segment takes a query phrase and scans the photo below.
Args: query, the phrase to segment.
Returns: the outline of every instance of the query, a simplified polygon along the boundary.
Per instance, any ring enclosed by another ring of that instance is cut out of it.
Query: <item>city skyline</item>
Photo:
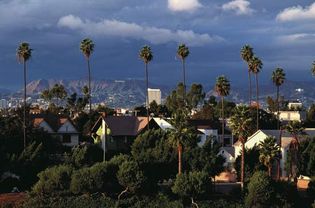
[[[22,83],[22,66],[18,64],[15,55],[18,44],[22,41],[28,41],[34,50],[33,57],[28,63],[28,81],[42,78],[49,79],[87,79],[85,60],[79,49],[79,42],[86,37],[90,37],[95,43],[95,53],[91,56],[92,78],[110,79],[143,78],[143,65],[138,56],[138,52],[143,45],[147,44],[152,47],[154,58],[149,67],[150,81],[156,83],[175,83],[181,81],[181,68],[180,61],[176,56],[176,50],[179,43],[186,43],[190,49],[191,53],[187,59],[187,83],[198,82],[202,83],[213,82],[218,75],[225,74],[230,78],[232,83],[246,83],[246,64],[240,59],[240,48],[247,43],[253,47],[255,52],[263,61],[264,67],[260,76],[263,82],[270,80],[271,72],[277,67],[284,68],[289,80],[311,80],[310,68],[314,58],[312,51],[312,43],[315,43],[314,18],[315,20],[315,3],[311,1],[288,1],[284,2],[236,0],[232,1],[164,0],[153,1],[144,0],[126,1],[120,0],[94,1],[55,1],[47,0],[43,1],[33,0],[28,1],[14,0],[10,1],[2,0],[0,4],[0,27],[3,34],[0,38],[2,43],[0,50],[4,55],[0,57],[0,88],[21,89]],[[61,8],[52,12],[51,8]],[[244,76],[238,75],[244,72]]]

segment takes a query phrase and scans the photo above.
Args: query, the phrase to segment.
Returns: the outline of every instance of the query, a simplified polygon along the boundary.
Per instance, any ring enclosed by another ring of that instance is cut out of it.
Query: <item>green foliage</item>
[[[87,193],[104,192],[110,194],[112,194],[120,188],[116,178],[116,174],[118,170],[117,166],[112,163],[106,162],[98,163],[88,168],[82,168],[74,172],[72,176],[70,188],[71,192],[75,194],[83,193]]]
[[[173,188],[172,186],[172,191],[176,194],[183,198],[197,198],[206,194],[210,192],[211,188],[211,180],[206,172],[193,171],[193,172],[184,173],[177,176]]]
[[[74,165],[76,167],[90,166],[97,162],[98,162],[102,161],[103,157],[103,150],[97,145],[83,144],[85,145],[80,145],[73,148],[71,154],[71,155],[66,157],[66,163]]]
[[[278,206],[279,207],[302,207],[304,206],[299,206],[300,202],[300,199],[298,191],[296,186],[294,183],[283,181],[275,181],[273,182],[275,189],[276,195],[276,203]]]
[[[124,187],[129,191],[132,193],[135,193],[140,190],[145,182],[146,179],[142,171],[139,167],[137,163],[134,161],[124,161],[119,167],[119,169],[117,175],[118,180],[120,185]]]
[[[265,140],[259,143],[259,161],[263,164],[268,168],[268,173],[270,177],[271,175],[271,169],[274,162],[275,161],[280,160],[280,153],[281,155],[280,146],[276,143],[276,139],[273,137],[267,137]]]
[[[250,179],[250,181],[248,185],[248,193],[245,199],[245,203],[246,207],[252,208],[253,207],[264,207],[268,208],[274,206],[274,197],[275,191],[272,185],[272,180],[265,172],[259,171],[254,173],[254,174]]]
[[[265,171],[266,169],[259,161],[259,155],[260,157],[259,148],[256,146],[251,149],[245,149],[245,181],[250,179],[254,173],[255,172],[261,170],[261,171]],[[241,166],[241,156],[238,156],[236,159],[235,164],[235,168],[238,175],[238,178],[240,178]]]
[[[184,164],[186,164],[185,168],[189,171],[201,171],[206,173],[210,176],[213,177],[217,175],[222,172],[224,169],[223,163],[224,165],[225,160],[223,157],[218,155],[220,145],[219,145],[215,143],[211,146],[212,141],[209,139],[207,143],[202,147],[196,147],[187,152],[184,152]]]
[[[176,169],[174,169],[177,161],[176,154],[173,150],[173,146],[169,145],[168,139],[169,133],[168,133],[160,129],[158,130],[150,130],[145,132],[137,137],[132,146],[131,151],[132,156],[142,169],[150,184],[154,184],[156,185],[158,181],[164,179],[168,179],[176,175]]]
[[[307,193],[309,197],[313,200],[315,200],[315,175],[310,182],[308,186]]]
[[[58,166],[54,166],[43,171],[38,174],[39,180],[35,185],[33,188],[33,192],[37,194],[53,194],[57,192],[61,192],[69,190],[70,186],[72,171],[73,173],[73,168],[70,166],[64,165],[60,165]]]

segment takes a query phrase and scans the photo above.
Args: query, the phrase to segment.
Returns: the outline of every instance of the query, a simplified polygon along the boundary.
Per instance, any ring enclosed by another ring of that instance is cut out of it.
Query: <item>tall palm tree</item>
[[[224,76],[219,76],[216,81],[215,88],[216,93],[220,96],[221,96],[221,109],[222,127],[222,133],[221,137],[222,141],[222,145],[224,145],[224,130],[225,126],[224,111],[224,97],[229,95],[230,91],[230,83],[228,79]]]
[[[277,68],[273,71],[272,76],[272,80],[275,85],[276,85],[277,89],[277,117],[278,121],[277,126],[278,130],[280,128],[279,117],[279,94],[280,86],[284,83],[285,79],[285,74],[283,69],[281,68]]]
[[[249,87],[249,106],[251,105],[252,95],[252,91],[251,76],[250,61],[252,58],[254,54],[253,53],[253,48],[249,45],[247,44],[243,46],[241,50],[241,58],[247,63],[248,67],[248,71]]]
[[[314,60],[312,64],[311,71],[312,75],[315,76],[315,62]]]
[[[172,123],[174,124],[174,128],[169,130],[170,132],[169,142],[171,146],[177,148],[178,156],[178,174],[180,175],[182,172],[182,155],[184,143],[186,141],[190,139],[191,133],[190,129],[187,127],[187,123],[188,113],[186,112],[186,108],[181,108],[176,111],[173,115]]]
[[[281,152],[280,150],[280,146],[276,143],[276,139],[273,137],[267,137],[264,141],[260,142],[259,147],[260,147],[259,152],[260,153],[259,158],[260,162],[264,164],[268,169],[268,174],[271,178],[271,174],[272,166],[274,161],[278,161],[280,159],[279,157]]]
[[[143,60],[145,67],[146,86],[146,101],[147,119],[147,127],[149,130],[149,103],[148,86],[148,64],[153,58],[153,54],[150,47],[146,45],[140,50],[139,55],[139,57]]]
[[[303,134],[304,134],[304,128],[301,122],[297,121],[289,121],[289,123],[285,126],[285,130],[291,134],[293,138],[293,139],[290,144],[289,150],[291,154],[290,169],[291,172],[290,175],[293,176],[295,182],[297,182],[297,174],[299,166],[299,157],[300,159],[299,150],[300,144],[299,140],[299,136]],[[293,163],[295,167],[294,169],[293,167]]]
[[[251,71],[251,72],[255,74],[256,86],[256,130],[260,129],[259,128],[259,89],[258,78],[258,74],[262,68],[263,64],[261,60],[258,57],[254,56],[250,59],[249,63]]]
[[[23,101],[24,105],[24,109],[23,128],[23,136],[24,148],[25,150],[26,144],[26,62],[31,58],[32,52],[33,49],[31,48],[30,47],[29,43],[25,42],[23,42],[18,46],[17,51],[17,55],[19,62],[23,64],[24,78],[24,97]]]
[[[90,61],[90,57],[94,50],[95,45],[91,39],[87,38],[86,38],[82,40],[80,44],[80,49],[81,51],[85,57],[87,61],[88,73],[88,80],[89,98],[89,113],[91,113],[92,104],[91,97],[91,74]]]
[[[242,187],[244,184],[244,179],[245,165],[244,163],[245,159],[244,155],[245,151],[245,144],[249,135],[252,133],[252,120],[250,114],[250,108],[244,105],[240,105],[236,107],[234,112],[230,119],[231,124],[230,128],[232,129],[232,133],[236,136],[237,136],[242,146],[241,170],[241,179]]]
[[[184,98],[185,100],[186,90],[186,81],[185,64],[185,60],[188,56],[190,52],[189,53],[189,48],[184,44],[180,44],[178,47],[177,52],[177,56],[181,59],[182,63],[183,76],[184,92]]]

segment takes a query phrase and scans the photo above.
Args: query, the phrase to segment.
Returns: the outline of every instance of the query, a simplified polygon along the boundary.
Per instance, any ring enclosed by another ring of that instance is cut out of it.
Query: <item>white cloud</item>
[[[250,2],[246,0],[234,0],[232,1],[231,1],[222,5],[222,9],[225,11],[232,11],[236,12],[237,15],[249,15],[253,13],[255,11],[251,8],[250,7]]]
[[[315,34],[311,33],[295,33],[297,34],[283,35],[278,38],[278,39],[280,42],[287,43],[298,43],[302,42],[306,43],[315,42]]]
[[[211,36],[208,34],[198,34],[191,30],[181,30],[173,31],[168,29],[162,28],[142,26],[135,23],[121,22],[123,21],[105,19],[99,22],[93,22],[89,20],[83,20],[79,17],[71,15],[66,15],[68,16],[61,17],[58,22],[58,27],[64,27],[79,31],[83,33],[88,35],[109,36],[113,36],[125,38],[130,38],[140,40],[140,39],[148,41],[153,44],[161,44],[171,42],[182,42],[187,44],[191,46],[200,46],[214,42],[219,41],[223,41],[223,38],[216,36]]]
[[[194,11],[199,8],[202,7],[201,3],[197,0],[168,0],[168,8],[173,11],[191,11],[189,12]]]
[[[315,2],[312,4],[304,8],[301,6],[300,5],[287,8],[282,11],[277,15],[276,19],[279,21],[284,21],[282,22],[289,21],[304,20],[311,19],[315,19]]]

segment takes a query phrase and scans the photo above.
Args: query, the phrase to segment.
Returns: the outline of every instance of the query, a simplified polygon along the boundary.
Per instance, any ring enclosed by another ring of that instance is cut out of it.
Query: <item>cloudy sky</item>
[[[218,75],[225,74],[236,84],[246,83],[246,65],[240,58],[240,49],[245,44],[249,44],[254,48],[254,52],[263,60],[264,66],[261,77],[264,82],[268,82],[273,68],[280,67],[285,69],[288,79],[295,80],[311,80],[310,67],[315,57],[315,2],[304,0],[288,0],[284,1],[264,0],[148,0],[0,0],[0,87],[11,88],[20,88],[22,84],[22,66],[18,64],[15,54],[18,44],[22,41],[28,41],[34,50],[32,58],[29,62],[28,81],[43,78],[68,79],[83,79],[87,77],[86,63],[79,49],[79,42],[86,37],[90,37],[96,43],[95,51],[91,58],[92,66],[92,74],[95,79],[118,79],[133,78],[142,79],[144,74],[143,64],[138,57],[139,49],[146,44],[150,45],[154,53],[154,58],[149,67],[151,81],[157,83],[175,83],[181,80],[181,66],[179,61],[176,57],[176,50],[179,43],[185,43],[189,46],[191,53],[187,60],[187,73],[188,83],[197,82],[205,84],[212,84]]]

